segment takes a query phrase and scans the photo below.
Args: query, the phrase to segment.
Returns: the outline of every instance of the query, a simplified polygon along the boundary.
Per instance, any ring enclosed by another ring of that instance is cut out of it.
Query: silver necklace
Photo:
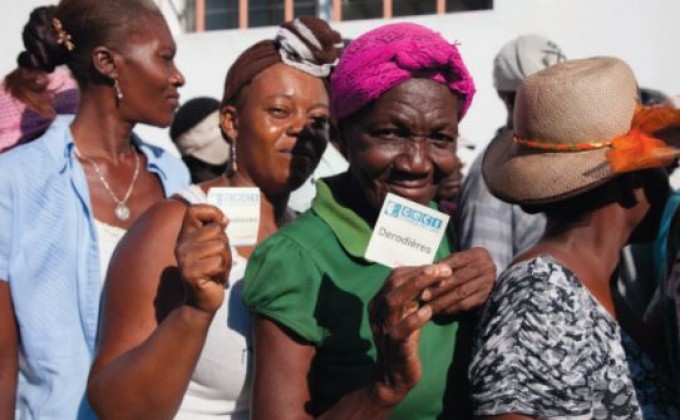
[[[92,160],[81,155],[77,147],[74,145],[74,150],[76,155],[79,159],[84,160],[91,164],[100,180],[102,184],[116,204],[116,207],[114,213],[117,218],[122,221],[126,221],[130,218],[131,212],[130,208],[126,204],[134,188],[139,172],[139,157],[137,152],[134,152],[135,160],[135,168],[132,180],[122,200],[117,197],[104,177],[98,165]]]

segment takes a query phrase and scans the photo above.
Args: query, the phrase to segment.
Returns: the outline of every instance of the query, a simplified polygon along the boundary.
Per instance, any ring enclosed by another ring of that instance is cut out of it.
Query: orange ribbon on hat
[[[680,127],[680,110],[668,108],[644,108],[639,105],[635,112],[631,128],[628,132],[615,138],[611,142],[611,150],[605,154],[614,172],[618,173],[634,171],[644,169],[669,166],[680,154],[680,149],[669,147],[663,140],[653,137],[653,133],[667,128]]]

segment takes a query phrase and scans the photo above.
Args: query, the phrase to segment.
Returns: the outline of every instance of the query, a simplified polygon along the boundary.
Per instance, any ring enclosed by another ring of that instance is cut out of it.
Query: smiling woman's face
[[[234,139],[238,171],[267,193],[278,195],[289,193],[300,186],[312,173],[318,164],[328,142],[329,128],[328,94],[321,79],[283,64],[275,64],[257,75],[242,94],[243,99],[237,108],[230,106],[223,110],[223,127],[230,138]]]
[[[351,175],[359,182],[372,208],[379,210],[388,191],[424,205],[434,198],[438,183],[456,170],[460,164],[456,156],[456,139],[458,135],[458,121],[459,99],[445,86],[426,79],[412,79],[393,88],[382,95],[375,102],[340,123],[341,137],[348,148]]]

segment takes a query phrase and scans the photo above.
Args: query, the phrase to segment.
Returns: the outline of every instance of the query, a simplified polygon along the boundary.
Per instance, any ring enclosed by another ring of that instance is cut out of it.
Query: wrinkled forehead
[[[457,125],[459,117],[459,110],[462,104],[462,98],[456,93],[452,91],[447,86],[428,79],[414,78],[399,84],[388,90],[353,114],[341,120],[339,124],[354,123],[376,118],[388,118],[392,115],[399,115],[402,119],[417,118],[427,115],[431,118],[435,118],[439,121],[447,121]]]

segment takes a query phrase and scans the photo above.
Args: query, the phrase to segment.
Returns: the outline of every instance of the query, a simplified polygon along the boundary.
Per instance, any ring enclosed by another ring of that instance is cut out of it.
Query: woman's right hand
[[[377,349],[378,374],[372,389],[373,396],[382,404],[390,406],[397,405],[420,380],[422,368],[418,352],[421,328],[430,320],[433,314],[431,306],[423,301],[427,299],[428,288],[442,279],[451,275],[451,268],[445,264],[434,264],[420,267],[398,267],[393,270],[380,291],[372,300],[369,307],[370,322]]]
[[[187,304],[205,312],[212,314],[221,306],[224,298],[224,290],[231,268],[232,258],[228,238],[224,230],[229,220],[217,207],[201,204],[189,206],[184,216],[175,251],[179,269],[187,290]]]

